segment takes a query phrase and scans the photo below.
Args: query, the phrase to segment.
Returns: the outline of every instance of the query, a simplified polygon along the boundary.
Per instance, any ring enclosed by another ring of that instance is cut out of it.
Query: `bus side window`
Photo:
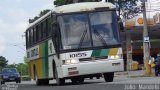
[[[41,36],[42,41],[44,37],[43,28],[43,21],[40,25],[41,30],[40,28]]]
[[[43,31],[42,29],[43,33],[42,31],[43,35],[43,38],[46,38],[46,21],[43,21]]]
[[[29,28],[29,34],[28,32],[29,36],[29,42],[28,43],[30,47],[31,43],[31,30]]]
[[[30,39],[31,37],[31,46],[33,43],[33,28],[29,30],[32,32],[30,32],[31,36]]]
[[[33,35],[34,37],[33,36],[34,40],[33,40],[35,44],[36,42],[36,27],[34,27]]]
[[[41,41],[41,27],[39,23],[38,28],[38,40]]]
[[[52,14],[52,20],[51,27],[51,31],[50,31],[52,35],[55,34],[57,33],[55,32],[57,27],[56,19],[56,15],[54,14]]]
[[[28,48],[28,31],[24,32],[26,33],[25,37],[26,35],[26,45]]]
[[[39,40],[38,33],[39,35],[38,28],[38,24],[36,27],[36,44]]]
[[[51,25],[52,21],[51,23],[51,17],[49,17],[48,20],[48,35],[51,36]]]
[[[46,36],[47,38],[49,34],[48,30],[49,32],[48,27],[48,19],[45,20],[46,28]]]

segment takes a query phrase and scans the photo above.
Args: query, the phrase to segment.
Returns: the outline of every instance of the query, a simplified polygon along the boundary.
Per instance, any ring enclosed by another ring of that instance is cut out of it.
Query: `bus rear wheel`
[[[111,73],[104,73],[103,75],[106,83],[107,82],[113,82],[114,76],[114,72],[109,72]]]
[[[38,86],[42,85],[43,81],[42,83],[42,80],[38,79],[36,81],[36,85]]]
[[[38,79],[37,78],[36,83],[38,86],[43,85],[48,85],[49,84],[49,80],[47,79]]]

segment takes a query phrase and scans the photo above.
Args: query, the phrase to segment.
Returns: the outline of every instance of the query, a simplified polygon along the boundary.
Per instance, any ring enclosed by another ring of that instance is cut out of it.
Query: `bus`
[[[70,79],[74,83],[83,83],[85,78],[98,77],[102,76],[106,82],[112,82],[114,78],[114,72],[123,71],[124,67],[122,51],[122,46],[120,36],[120,26],[118,21],[118,17],[116,13],[116,7],[111,3],[105,2],[87,2],[83,3],[77,3],[56,7],[41,18],[30,24],[26,31],[26,41],[27,57],[29,68],[30,75],[32,79],[36,80],[36,85],[42,85],[49,84],[49,80],[56,80],[57,85],[64,85],[66,79]]]

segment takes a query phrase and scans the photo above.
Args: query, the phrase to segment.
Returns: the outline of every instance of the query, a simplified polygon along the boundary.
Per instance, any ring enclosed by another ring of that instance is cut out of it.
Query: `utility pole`
[[[147,24],[146,11],[145,2],[148,0],[140,0],[142,1],[142,5],[143,11],[142,10],[143,14],[143,19],[144,23],[143,32],[143,46],[144,60],[144,65],[146,69],[146,75],[149,76],[150,76],[152,72],[151,71],[151,65],[149,65],[150,55],[150,42],[148,34]]]
[[[125,36],[126,40],[126,48],[127,62],[127,71],[128,71],[132,70],[132,66],[131,68],[132,62],[132,50],[131,37],[131,30],[126,30],[126,38]]]

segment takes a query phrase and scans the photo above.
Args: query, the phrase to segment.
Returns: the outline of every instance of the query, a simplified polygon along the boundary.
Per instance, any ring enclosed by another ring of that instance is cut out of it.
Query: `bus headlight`
[[[112,55],[107,57],[109,58],[107,59],[122,59],[122,56],[120,55]]]
[[[109,56],[109,59],[115,59],[115,57],[116,56],[113,55]]]
[[[63,64],[75,64],[79,63],[79,60],[75,59],[67,59],[69,60],[65,60],[64,59]]]

